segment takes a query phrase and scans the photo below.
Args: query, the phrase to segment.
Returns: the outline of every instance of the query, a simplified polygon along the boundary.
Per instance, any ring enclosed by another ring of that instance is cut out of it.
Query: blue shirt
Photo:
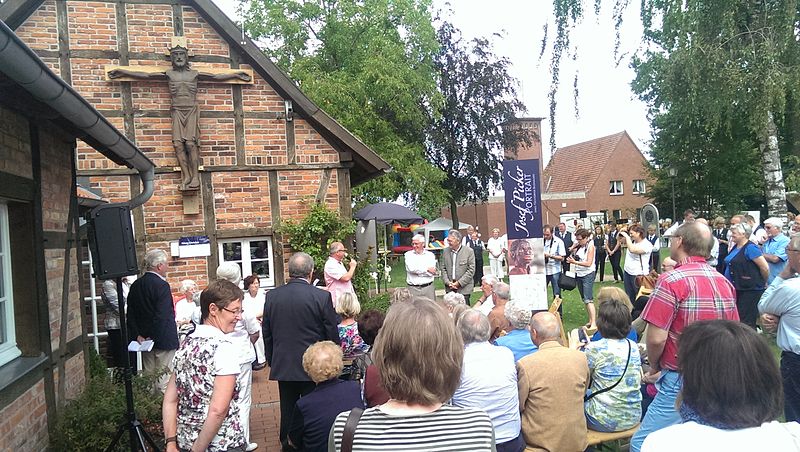
[[[768,259],[769,271],[769,276],[767,284],[771,284],[775,278],[785,267],[788,257],[786,252],[786,248],[789,243],[789,238],[783,234],[779,234],[775,237],[770,237],[764,244],[762,249],[764,254],[769,254],[776,255],[780,260],[776,263],[770,262]]]
[[[533,343],[529,331],[525,329],[514,329],[504,336],[500,337],[495,340],[496,345],[505,347],[511,350],[514,356],[515,362],[520,360],[521,358],[539,350]]]
[[[631,329],[626,337],[635,343],[638,343],[639,338],[635,328],[631,328]],[[591,342],[595,342],[604,339],[598,330],[590,339]]]
[[[732,249],[725,259],[726,266],[725,268],[724,275],[729,281],[734,282],[733,277],[730,270],[730,262],[738,255],[742,248],[740,248],[737,246]],[[751,261],[763,255],[761,249],[757,246],[751,246],[747,243],[744,248],[745,252],[745,258]],[[757,290],[763,289],[763,287],[757,288]]]
[[[777,334],[777,344],[782,350],[800,354],[800,278],[796,277],[785,280],[778,275],[763,294],[758,304],[759,312],[772,314],[780,316]]]
[[[464,352],[462,373],[460,383],[451,400],[453,406],[477,408],[486,412],[490,417],[495,430],[495,437],[498,444],[513,440],[520,434],[521,426],[516,367],[511,351],[500,347],[496,347],[487,341],[467,344]]]

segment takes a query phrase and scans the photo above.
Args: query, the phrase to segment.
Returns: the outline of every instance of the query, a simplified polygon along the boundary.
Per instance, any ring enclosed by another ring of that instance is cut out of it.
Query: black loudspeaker
[[[123,203],[101,205],[92,209],[88,216],[88,236],[90,249],[92,254],[95,277],[102,280],[137,274],[138,270],[130,211],[130,205]]]
[[[587,218],[587,210],[579,210],[579,217],[583,219],[583,218]]]

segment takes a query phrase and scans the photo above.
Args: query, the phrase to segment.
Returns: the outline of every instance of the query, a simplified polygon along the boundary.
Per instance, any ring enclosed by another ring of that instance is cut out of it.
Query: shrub
[[[367,297],[363,298],[367,301],[361,301],[361,308],[362,312],[364,312],[371,309],[375,309],[380,311],[386,313],[390,305],[389,298],[390,300],[390,296],[389,292],[385,292],[371,297]]]
[[[109,373],[102,358],[93,350],[88,354],[90,375],[83,392],[74,400],[68,402],[59,414],[55,433],[51,438],[51,449],[63,451],[92,451],[105,449],[111,442],[120,424],[125,420],[127,407],[126,403],[125,388],[121,372]],[[153,374],[139,375],[133,376],[133,389],[136,413],[145,430],[157,444],[163,444],[163,434],[161,410],[162,395],[153,390],[157,376]],[[129,444],[129,435],[127,429],[123,434],[116,450],[123,451],[131,450]]]

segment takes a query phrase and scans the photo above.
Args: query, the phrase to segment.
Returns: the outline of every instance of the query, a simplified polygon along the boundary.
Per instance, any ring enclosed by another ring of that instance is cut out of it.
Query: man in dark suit
[[[152,340],[154,344],[151,352],[142,352],[142,360],[143,370],[150,371],[167,369],[172,370],[172,360],[178,347],[178,336],[173,307],[171,289],[165,278],[168,267],[168,257],[166,251],[155,249],[146,253],[144,260],[146,272],[131,285],[127,302],[127,320],[129,340],[135,340],[141,343],[146,340]],[[163,394],[168,381],[169,373],[165,373],[157,382],[157,386]]]
[[[460,293],[464,296],[467,306],[470,306],[469,300],[474,287],[473,277],[475,272],[475,257],[473,249],[468,246],[462,244],[462,235],[458,230],[452,229],[448,232],[447,240],[448,248],[442,250],[442,257],[441,270],[446,292],[456,292]]]
[[[339,344],[338,319],[334,310],[330,293],[309,284],[314,268],[313,259],[308,254],[300,252],[291,256],[288,262],[288,268],[290,279],[287,284],[267,292],[264,308],[263,325],[263,333],[266,361],[270,367],[270,380],[278,380],[281,416],[279,438],[283,444],[287,436],[293,410],[298,398],[313,391],[315,385],[303,368],[302,357],[309,346],[319,341],[332,341]]]
[[[556,231],[554,231],[555,236],[559,238],[563,241],[565,250],[567,256],[571,255],[570,249],[573,244],[572,233],[566,230],[566,223],[560,222]],[[565,272],[569,270],[569,265],[571,265],[566,262],[566,258],[562,262],[562,271]]]
[[[618,232],[615,223],[611,222],[608,226],[608,231],[606,241],[606,250],[612,269],[613,276],[616,283],[623,279],[623,272],[620,264],[621,258],[621,244],[618,240]]]
[[[713,236],[719,241],[719,251],[716,269],[721,273],[724,273],[725,267],[725,259],[728,254],[728,229],[726,226],[724,218],[718,217],[714,222]]]

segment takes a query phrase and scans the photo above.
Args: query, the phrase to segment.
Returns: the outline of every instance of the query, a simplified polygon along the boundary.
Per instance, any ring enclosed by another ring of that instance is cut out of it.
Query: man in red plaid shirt
[[[675,232],[670,239],[670,257],[678,262],[674,270],[661,274],[641,316],[647,323],[646,335],[647,351],[651,369],[643,378],[646,383],[655,383],[659,390],[657,396],[649,407],[639,429],[632,439],[630,451],[639,452],[645,438],[650,433],[681,421],[681,417],[675,407],[675,402],[682,385],[677,360],[677,342],[684,328],[695,321],[715,319],[739,320],[736,305],[735,289],[729,281],[706,262],[713,244],[712,233],[708,226],[697,222],[684,223]]]

